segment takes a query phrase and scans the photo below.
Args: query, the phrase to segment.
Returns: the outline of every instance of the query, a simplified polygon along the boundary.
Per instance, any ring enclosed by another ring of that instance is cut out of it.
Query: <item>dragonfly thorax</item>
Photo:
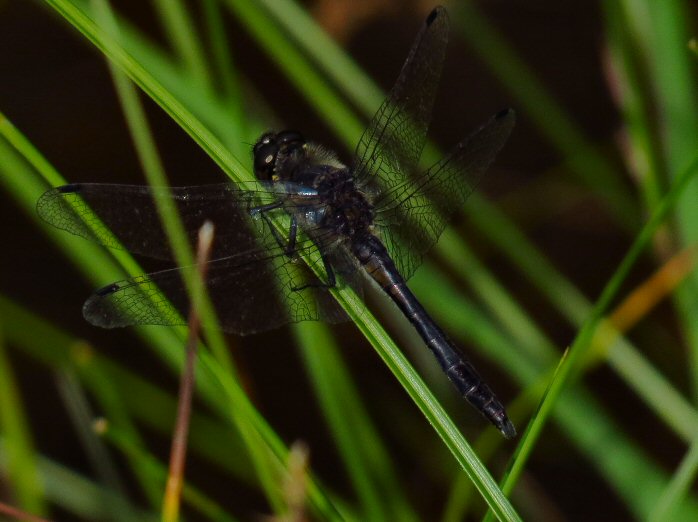
[[[361,235],[369,230],[373,223],[374,215],[374,209],[363,193],[356,188],[349,169],[344,168],[330,168],[324,173],[316,177],[314,185],[320,198],[327,207],[322,225],[342,235],[349,236]]]

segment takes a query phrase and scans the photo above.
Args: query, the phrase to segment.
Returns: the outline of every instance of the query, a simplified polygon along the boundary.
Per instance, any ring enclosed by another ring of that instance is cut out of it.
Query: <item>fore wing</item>
[[[198,230],[206,220],[212,221],[217,230],[211,258],[231,256],[238,252],[252,250],[258,247],[252,228],[258,225],[249,213],[251,209],[273,200],[273,194],[259,183],[241,185],[230,183],[185,187],[152,188],[148,186],[109,184],[78,183],[54,188],[43,194],[37,203],[37,212],[43,220],[56,227],[112,248],[122,248],[131,252],[159,259],[171,260],[173,256],[156,207],[155,198],[161,197],[175,204],[191,244],[195,246]]]
[[[395,84],[386,99],[377,111],[357,145],[354,162],[355,176],[359,186],[366,187],[373,193],[389,190],[401,184],[416,166],[423,148],[430,120],[437,86],[440,78],[448,35],[448,19],[446,11],[441,7],[437,7],[429,15],[416,38]]]

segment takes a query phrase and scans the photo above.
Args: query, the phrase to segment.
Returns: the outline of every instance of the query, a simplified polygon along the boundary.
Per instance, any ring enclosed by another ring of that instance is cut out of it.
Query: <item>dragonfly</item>
[[[447,12],[438,6],[426,18],[393,87],[357,143],[352,163],[343,164],[334,153],[291,130],[264,133],[252,147],[255,182],[230,182],[199,186],[156,188],[130,185],[75,183],[48,190],[36,203],[39,216],[53,226],[101,244],[157,259],[174,260],[156,208],[156,198],[170,198],[177,208],[192,246],[204,221],[214,222],[216,233],[204,282],[223,330],[245,336],[300,321],[315,320],[338,323],[349,319],[332,295],[332,288],[349,288],[361,296],[366,276],[385,292],[414,327],[460,394],[508,439],[517,434],[503,406],[466,357],[427,312],[406,284],[443,231],[449,218],[464,204],[510,135],[515,119],[512,109],[503,110],[457,144],[444,158],[425,171],[418,168],[444,60],[449,28]],[[184,325],[190,304],[182,275],[194,267],[179,267],[114,282],[96,291],[85,303],[82,313],[88,322],[106,328],[140,325]],[[314,270],[305,261],[314,257],[318,262]]]

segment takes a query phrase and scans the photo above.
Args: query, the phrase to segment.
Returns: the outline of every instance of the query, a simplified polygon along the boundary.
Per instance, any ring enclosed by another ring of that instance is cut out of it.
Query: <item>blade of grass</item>
[[[698,258],[698,243],[686,248],[672,256],[663,264],[648,278],[631,291],[625,299],[616,308],[610,316],[610,320],[619,331],[626,331],[630,329],[676,289],[695,269]]]
[[[688,5],[680,0],[668,0],[661,7],[652,2],[645,2],[651,24],[649,37],[651,42],[650,52],[645,55],[652,74],[660,116],[658,123],[664,143],[664,149],[670,177],[673,183],[680,180],[686,165],[693,160],[696,149],[696,137],[698,133],[698,101],[694,95],[698,90],[698,79],[695,73],[695,59],[690,53],[687,46],[690,36]],[[695,297],[698,293],[698,273],[694,273],[676,292],[676,303],[683,333],[689,348],[691,374],[694,402],[698,397],[698,302]],[[698,182],[693,181],[675,208],[675,220],[678,231],[678,237],[683,247],[698,243],[698,204]]]
[[[542,401],[536,414],[532,419],[519,445],[520,450],[512,461],[512,465],[503,485],[504,491],[510,491],[522,471],[526,461],[553,409],[558,401],[565,386],[574,378],[591,345],[592,338],[599,325],[605,312],[633,265],[645,248],[658,227],[664,220],[695,175],[698,171],[698,159],[695,159],[689,168],[685,170],[662,200],[648,222],[639,233],[626,255],[602,292],[594,307],[592,314],[576,337],[570,349],[568,358],[561,366]]]
[[[685,441],[689,442],[698,429],[698,413],[695,408],[648,360],[640,355],[637,351],[624,342],[622,338],[618,338],[607,354],[608,362],[639,396],[666,425]]]
[[[34,446],[32,432],[24,408],[22,399],[6,349],[5,344],[4,332],[5,326],[0,318],[0,427],[3,434],[4,441],[5,462],[3,475],[7,478],[11,494],[21,509],[38,516],[43,516],[47,514],[47,509],[44,490],[36,461],[37,452]]]
[[[41,455],[37,455],[37,463],[39,474],[43,479],[46,498],[54,504],[84,520],[107,520],[109,516],[107,505],[101,501],[106,496],[110,496],[109,505],[121,502],[128,506],[128,501],[111,491],[105,490],[96,485],[93,481],[68,469],[61,465]],[[140,511],[132,514],[129,520],[135,522],[155,522],[156,518],[151,514]],[[6,467],[5,439],[0,438],[0,468]]]
[[[218,0],[203,0],[203,7],[206,26],[205,32],[208,36],[209,46],[213,59],[214,71],[217,82],[220,86],[219,90],[225,104],[227,117],[238,123],[240,130],[236,137],[246,136],[244,125],[246,120],[243,102],[244,98],[239,76],[233,64],[233,59],[230,51],[231,45],[226,33],[223,15],[220,4]]]
[[[143,386],[143,382],[134,378],[133,374],[116,365],[122,372],[110,372],[105,366],[104,362],[86,343],[77,341],[54,329],[48,328],[35,318],[29,318],[0,298],[0,308],[4,308],[5,313],[11,313],[16,323],[23,324],[33,335],[32,339],[22,339],[23,350],[44,363],[52,367],[68,367],[79,373],[79,380],[96,401],[102,416],[108,418],[111,425],[115,425],[129,437],[132,445],[145,448],[145,443],[135,424],[138,414],[126,400],[130,395],[127,390],[137,398],[133,403],[146,407],[138,420],[154,421],[153,411],[164,412],[153,399],[153,386]],[[149,507],[154,510],[160,506],[160,490],[153,484],[143,463],[135,459],[128,459],[128,463],[140,488],[148,501]],[[51,339],[51,355],[56,357],[48,357],[43,348],[47,339]],[[58,356],[62,349],[63,355]],[[173,414],[166,418],[171,419]]]
[[[609,59],[618,78],[617,97],[623,111],[623,122],[631,144],[627,148],[629,171],[634,172],[636,182],[640,186],[646,210],[653,209],[660,200],[663,189],[663,172],[659,139],[656,134],[652,120],[652,102],[650,98],[648,72],[642,59],[645,49],[645,34],[632,27],[629,18],[642,17],[645,10],[628,10],[627,2],[603,2],[601,6],[604,12],[605,31],[607,35],[610,55]]]
[[[51,522],[46,519],[36,516],[30,514],[25,511],[16,508],[7,504],[0,502],[0,513],[8,516],[12,520],[20,520],[24,522]]]
[[[171,433],[171,420],[175,417],[176,406],[175,399],[169,394],[154,386],[149,382],[134,375],[124,367],[95,354],[91,359],[80,367],[82,378],[89,379],[90,390],[96,394],[99,387],[96,382],[100,379],[107,379],[114,383],[114,392],[124,401],[120,407],[126,410],[140,422],[165,435]],[[248,484],[254,483],[251,463],[246,458],[245,448],[236,433],[230,427],[194,411],[190,441],[190,445],[193,451],[232,476]],[[112,413],[113,408],[107,410],[110,426],[123,434],[129,433]],[[130,444],[135,447],[145,447],[130,435]],[[159,506],[160,492],[158,490],[156,506]]]
[[[103,443],[95,434],[92,428],[92,423],[95,416],[92,413],[83,389],[74,372],[67,368],[57,372],[56,381],[58,390],[82,446],[92,467],[96,473],[105,490],[116,493],[123,498],[128,498],[125,485],[118,472],[117,467]],[[109,513],[108,520],[118,521],[130,519],[134,514],[134,507],[123,502],[114,502],[114,497],[106,494],[101,500],[105,505],[105,511]]]
[[[416,515],[398,487],[399,481],[387,451],[359,397],[358,391],[353,386],[336,344],[327,327],[320,323],[306,323],[295,326],[294,332],[312,382],[323,413],[331,430],[338,449],[345,463],[350,479],[363,507],[363,515],[368,520],[398,520],[405,521],[416,520]]]
[[[667,520],[672,520],[675,513],[674,508],[679,505],[682,498],[686,495],[698,472],[698,438],[696,438],[683,459],[672,480],[656,504],[654,509],[647,518],[648,522],[661,522]]]
[[[209,73],[209,68],[206,62],[205,54],[193,23],[194,18],[188,13],[185,4],[180,0],[155,0],[155,5],[163,26],[172,45],[188,71],[188,75],[193,78],[207,90],[211,90],[212,82]]]
[[[166,482],[167,470],[163,464],[151,454],[147,452],[140,446],[132,446],[132,437],[121,432],[110,424],[105,422],[100,424],[99,434],[120,450],[124,455],[128,455],[130,459],[141,462],[154,482],[161,486]],[[186,503],[207,518],[214,521],[225,521],[232,522],[237,520],[227,513],[225,509],[196,488],[186,483],[183,486],[182,496]]]

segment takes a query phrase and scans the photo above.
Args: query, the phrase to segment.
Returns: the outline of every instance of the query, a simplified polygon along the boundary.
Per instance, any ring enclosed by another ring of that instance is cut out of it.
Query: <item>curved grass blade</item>
[[[632,267],[651,239],[656,230],[666,218],[686,188],[698,172],[698,157],[682,174],[663,199],[648,222],[639,233],[626,255],[602,292],[594,307],[592,314],[576,337],[569,351],[569,356],[562,362],[541,403],[536,414],[532,419],[520,443],[520,450],[512,461],[511,467],[502,487],[509,492],[518,478],[533,447],[553,409],[560,399],[563,390],[576,375],[589,349],[594,335],[607,309]]]

